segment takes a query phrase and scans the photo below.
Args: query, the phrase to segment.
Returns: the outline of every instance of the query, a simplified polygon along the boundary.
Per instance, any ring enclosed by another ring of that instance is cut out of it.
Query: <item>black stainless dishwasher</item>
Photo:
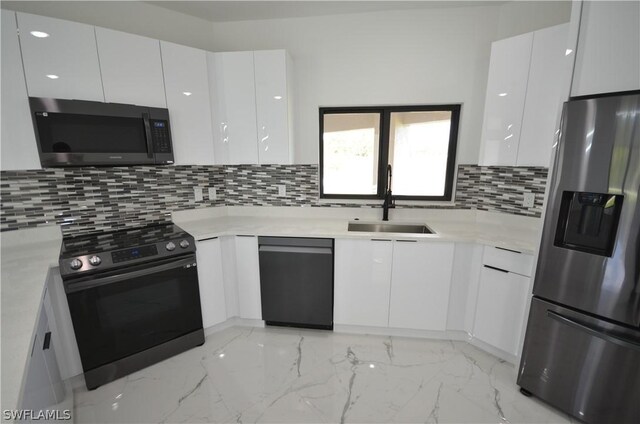
[[[276,325],[328,329],[333,329],[333,239],[276,237],[259,237],[259,258],[262,310],[262,317],[267,325]]]

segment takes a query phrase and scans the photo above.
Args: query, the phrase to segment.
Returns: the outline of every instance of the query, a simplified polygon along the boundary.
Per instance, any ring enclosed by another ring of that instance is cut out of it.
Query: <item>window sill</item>
[[[332,199],[322,198],[317,200],[319,204],[347,204],[370,205],[375,205],[381,207],[383,203],[383,200],[377,199]],[[402,200],[396,199],[395,204],[399,206],[447,206],[451,207],[455,205],[455,201],[437,201],[415,200]]]

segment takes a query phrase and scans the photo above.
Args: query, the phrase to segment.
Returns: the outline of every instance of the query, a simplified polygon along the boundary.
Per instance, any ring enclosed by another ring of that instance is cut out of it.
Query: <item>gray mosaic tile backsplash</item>
[[[172,211],[225,205],[343,207],[367,207],[381,203],[353,204],[318,202],[318,165],[238,165],[234,166],[180,166],[166,167],[62,168],[27,171],[0,171],[0,193],[2,200],[0,211],[0,231],[54,224],[61,225],[65,235],[132,227],[167,221]],[[404,208],[439,208],[488,210],[537,217],[541,215],[547,169],[538,167],[482,167],[474,165],[460,165],[458,169],[455,202],[444,205],[415,204],[397,206]],[[535,193],[535,206],[527,209],[521,205],[525,191]],[[193,189],[196,185],[203,188],[203,201],[195,202]],[[277,184],[286,186],[286,196],[278,197]],[[215,188],[216,198],[210,199],[207,188]]]

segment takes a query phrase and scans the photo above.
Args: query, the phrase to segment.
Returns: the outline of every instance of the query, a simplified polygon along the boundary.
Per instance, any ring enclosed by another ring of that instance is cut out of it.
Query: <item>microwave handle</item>
[[[147,153],[148,158],[153,158],[153,153],[152,136],[151,131],[150,118],[148,113],[143,113],[142,115],[144,123],[146,141]]]

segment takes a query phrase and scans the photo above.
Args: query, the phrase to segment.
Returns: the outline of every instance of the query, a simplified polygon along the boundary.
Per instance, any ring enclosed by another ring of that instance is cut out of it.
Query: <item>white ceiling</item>
[[[444,1],[332,1],[271,1],[267,0],[259,1],[251,1],[237,0],[235,1],[145,1],[147,3],[181,13],[214,22],[253,20],[304,17],[369,12],[414,9],[477,6],[493,5],[505,3],[505,1],[458,1],[454,0]]]

